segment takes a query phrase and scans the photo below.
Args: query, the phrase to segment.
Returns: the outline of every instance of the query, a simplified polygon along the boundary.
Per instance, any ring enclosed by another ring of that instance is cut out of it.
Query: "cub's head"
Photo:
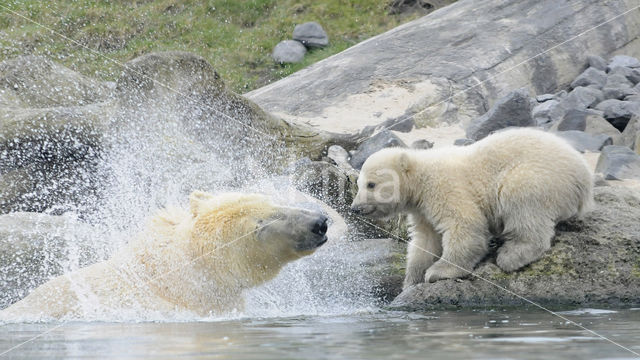
[[[394,148],[387,148],[372,154],[363,165],[357,181],[358,191],[350,209],[357,214],[373,218],[387,218],[397,214],[405,209],[408,196],[411,189],[404,185],[407,181],[407,176],[410,171],[410,155],[406,149]]]
[[[194,220],[191,235],[191,241],[197,254],[203,258],[203,262],[217,272],[222,271],[225,278],[231,276],[238,285],[251,287],[258,285],[275,277],[283,266],[292,261],[311,254],[327,241],[327,217],[320,213],[298,208],[276,206],[264,195],[232,193],[213,195],[202,192],[193,192],[190,197],[190,207]]]

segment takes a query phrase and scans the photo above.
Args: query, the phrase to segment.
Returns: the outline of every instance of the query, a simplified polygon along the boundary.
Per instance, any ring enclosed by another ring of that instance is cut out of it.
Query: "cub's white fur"
[[[404,286],[467,275],[487,253],[490,236],[500,236],[506,241],[498,250],[497,265],[505,271],[513,271],[539,259],[550,247],[556,222],[585,212],[592,203],[592,173],[581,155],[563,140],[552,134],[532,129],[513,129],[497,133],[466,147],[450,147],[430,150],[384,149],[372,155],[364,164],[358,180],[359,190],[353,205],[354,210],[364,215],[376,218],[383,218],[402,212],[408,213],[412,228]]]

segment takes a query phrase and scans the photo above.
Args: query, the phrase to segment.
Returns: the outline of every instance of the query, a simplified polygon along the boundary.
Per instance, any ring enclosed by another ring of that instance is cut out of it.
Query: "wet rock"
[[[586,87],[587,86],[594,85],[598,87],[601,87],[605,85],[607,79],[607,75],[604,71],[589,67],[584,72],[577,76],[573,82],[571,83],[571,87],[574,88],[582,86]]]
[[[640,229],[640,197],[638,193],[625,187],[609,186],[595,188],[596,209],[586,215],[584,220],[572,220],[558,224],[552,248],[538,261],[516,272],[504,273],[495,264],[495,254],[490,256],[478,265],[474,271],[475,276],[461,280],[444,280],[429,284],[420,284],[406,289],[391,303],[390,308],[422,310],[450,307],[526,305],[525,298],[543,305],[594,306],[606,306],[634,305],[640,297],[640,277],[637,272],[637,260],[640,255],[640,244],[637,240]],[[519,297],[500,289],[496,285],[515,292]]]
[[[0,309],[4,308],[27,295],[30,291],[52,278],[61,274],[66,270],[87,265],[98,260],[97,256],[91,251],[89,246],[95,238],[96,230],[70,217],[49,215],[36,213],[17,212],[0,216],[0,275]],[[69,259],[66,265],[59,259]]]
[[[381,132],[366,140],[356,149],[349,162],[354,169],[360,170],[367,158],[374,153],[382,149],[390,147],[407,147],[405,143],[401,139],[391,132],[387,130]]]
[[[312,161],[307,158],[304,158],[293,165],[289,176],[291,181],[298,190],[311,195],[321,200],[342,214],[348,213],[349,208],[357,191],[356,185],[357,173],[353,174],[349,174],[345,171],[337,166],[323,161]]]
[[[612,58],[609,63],[607,67],[607,72],[616,67],[640,68],[640,61],[633,57],[625,55],[617,55]]]
[[[629,148],[625,146],[619,146],[611,145],[603,148],[598,160],[595,171],[603,174],[607,180],[640,179],[640,156]]]
[[[610,136],[603,134],[594,135],[578,130],[569,130],[567,131],[561,131],[557,132],[557,135],[563,138],[577,150],[583,153],[586,151],[595,152],[602,150],[605,146],[613,144],[613,140]]]
[[[0,103],[4,103],[9,106],[19,107],[40,108],[66,106],[78,106],[107,101],[113,98],[113,91],[104,83],[91,79],[54,62],[42,56],[27,55],[0,62],[0,93],[4,94],[0,96]]]
[[[466,146],[475,143],[475,141],[471,139],[463,138],[462,139],[458,139],[454,140],[454,144],[452,145],[459,146]]]
[[[509,93],[504,97],[498,100],[490,110],[480,117],[473,120],[466,129],[466,137],[475,140],[482,139],[491,133],[498,130],[513,126],[520,127],[535,125],[531,112],[532,99],[530,97],[527,90],[523,88]]]
[[[615,127],[620,131],[623,131],[628,122],[633,115],[640,115],[640,102],[631,102],[612,99],[608,99],[598,104],[595,108],[604,111],[604,117]]]
[[[425,139],[421,139],[413,142],[410,146],[411,148],[416,149],[429,149],[433,147],[434,145],[434,143]]]
[[[588,57],[587,55],[587,60],[590,67],[597,69],[597,70],[606,71],[607,65],[607,64],[606,60],[599,56],[595,55],[589,55]]]
[[[321,25],[316,22],[308,22],[302,24],[296,25],[293,32],[293,39],[299,41],[305,46],[309,48],[320,48],[328,46],[329,41],[328,37]]]
[[[281,64],[290,63],[297,63],[302,61],[306,53],[306,48],[303,44],[298,41],[292,40],[284,40],[276,45],[272,53],[272,57],[276,62]]]
[[[330,159],[334,161],[339,168],[346,172],[347,175],[354,173],[357,179],[357,170],[353,169],[349,162],[350,155],[345,149],[338,145],[331,145],[327,151],[327,155]]]

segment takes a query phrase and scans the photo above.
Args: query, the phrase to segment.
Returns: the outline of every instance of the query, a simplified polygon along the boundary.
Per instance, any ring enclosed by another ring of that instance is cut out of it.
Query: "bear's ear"
[[[189,195],[190,210],[194,217],[198,215],[203,209],[205,203],[209,200],[213,198],[213,195],[209,193],[200,191],[194,191]]]
[[[404,151],[400,153],[398,161],[400,168],[404,173],[408,173],[410,170],[410,160],[409,155],[405,152]]]

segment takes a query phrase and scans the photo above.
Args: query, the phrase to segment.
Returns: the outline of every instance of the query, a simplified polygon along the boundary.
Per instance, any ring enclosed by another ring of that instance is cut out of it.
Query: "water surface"
[[[420,359],[434,358],[449,359],[630,359],[638,357],[623,349],[546,312],[535,310],[494,310],[488,309],[416,313],[375,310],[358,312],[346,315],[274,317],[263,318],[259,317],[181,322],[120,323],[83,322],[35,324],[0,324],[0,353],[43,332],[47,333],[4,355],[8,359],[57,358],[101,358],[106,357],[126,359],[152,358],[277,359]],[[560,313],[566,317],[636,352],[640,352],[640,309],[612,310],[579,309]]]

